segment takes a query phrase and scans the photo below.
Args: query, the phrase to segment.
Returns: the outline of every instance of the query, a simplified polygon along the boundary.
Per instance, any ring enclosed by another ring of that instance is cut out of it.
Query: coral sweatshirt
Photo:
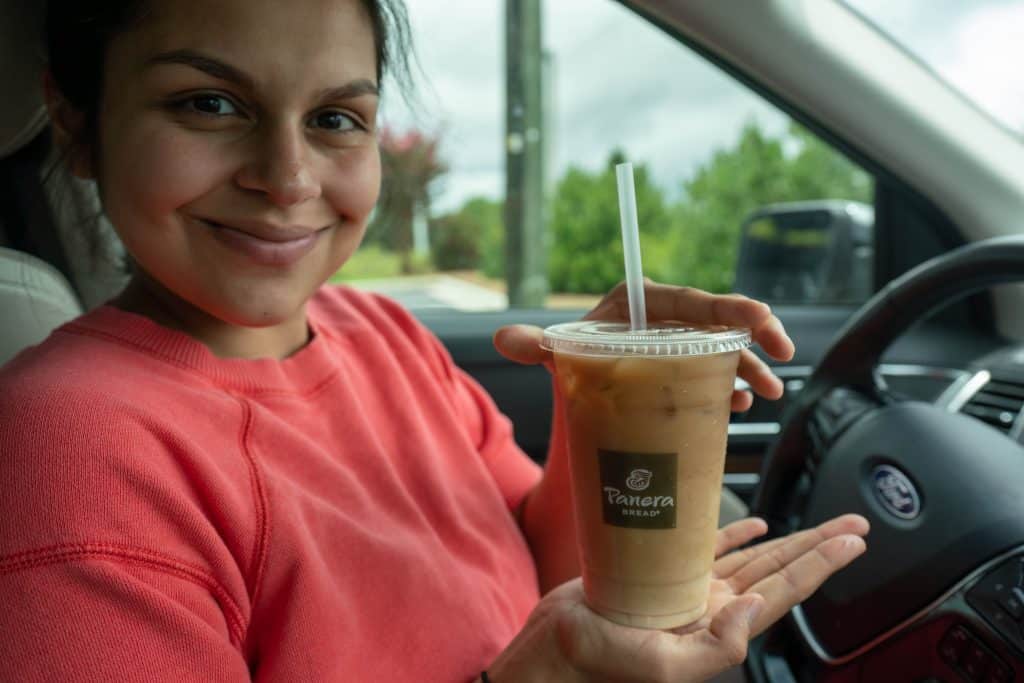
[[[141,317],[106,305],[62,327],[41,344],[23,352],[0,371],[0,681],[276,681],[471,681],[514,636],[539,598],[534,564],[513,512],[538,479],[541,471],[514,444],[509,423],[479,386],[455,366],[439,341],[394,301],[345,288],[323,288],[308,304],[312,342],[285,360],[218,359],[200,342]]]

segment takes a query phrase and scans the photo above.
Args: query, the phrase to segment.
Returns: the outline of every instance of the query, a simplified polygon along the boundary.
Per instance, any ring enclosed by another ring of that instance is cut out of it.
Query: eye
[[[361,127],[355,121],[353,117],[338,110],[325,110],[314,115],[311,120],[311,124],[316,127],[330,131],[343,132],[356,129]]]
[[[184,110],[212,116],[229,116],[239,113],[234,104],[227,98],[219,95],[209,94],[201,94],[187,99],[179,103]]]

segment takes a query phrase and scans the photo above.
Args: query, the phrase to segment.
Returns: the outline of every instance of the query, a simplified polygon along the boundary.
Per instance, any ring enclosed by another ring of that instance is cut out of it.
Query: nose
[[[321,186],[310,157],[310,150],[302,130],[283,125],[278,125],[268,129],[253,141],[254,150],[251,158],[236,174],[236,183],[242,188],[263,193],[275,204],[282,207],[293,206],[321,196]]]

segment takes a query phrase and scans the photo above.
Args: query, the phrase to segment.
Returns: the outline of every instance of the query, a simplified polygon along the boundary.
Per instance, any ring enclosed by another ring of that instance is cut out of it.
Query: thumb
[[[516,324],[518,325],[509,325],[499,328],[494,335],[493,342],[496,349],[502,356],[515,362],[529,365],[545,363],[551,360],[551,354],[540,346],[543,336],[541,328],[534,326]]]
[[[709,676],[740,664],[746,659],[748,642],[755,622],[765,606],[764,598],[757,594],[751,594],[733,600],[716,615],[708,627],[708,632],[697,636],[697,647],[703,651],[699,659],[708,669]]]
[[[745,661],[752,624],[764,606],[764,599],[759,595],[749,595],[732,600],[718,612],[707,628],[680,635],[670,631],[652,631],[621,626],[598,616],[580,603],[577,608],[563,612],[560,616],[557,631],[560,649],[566,661],[578,671],[586,672],[602,680],[707,680]]]

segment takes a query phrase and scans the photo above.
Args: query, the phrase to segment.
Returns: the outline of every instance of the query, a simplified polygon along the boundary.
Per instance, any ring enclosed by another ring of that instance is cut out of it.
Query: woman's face
[[[140,26],[116,37],[108,49],[94,173],[99,182],[105,211],[143,275],[178,300],[232,326],[263,327],[304,319],[304,301],[353,254],[362,237],[380,186],[380,164],[375,135],[377,92],[375,44],[371,23],[359,0],[156,0]]]

